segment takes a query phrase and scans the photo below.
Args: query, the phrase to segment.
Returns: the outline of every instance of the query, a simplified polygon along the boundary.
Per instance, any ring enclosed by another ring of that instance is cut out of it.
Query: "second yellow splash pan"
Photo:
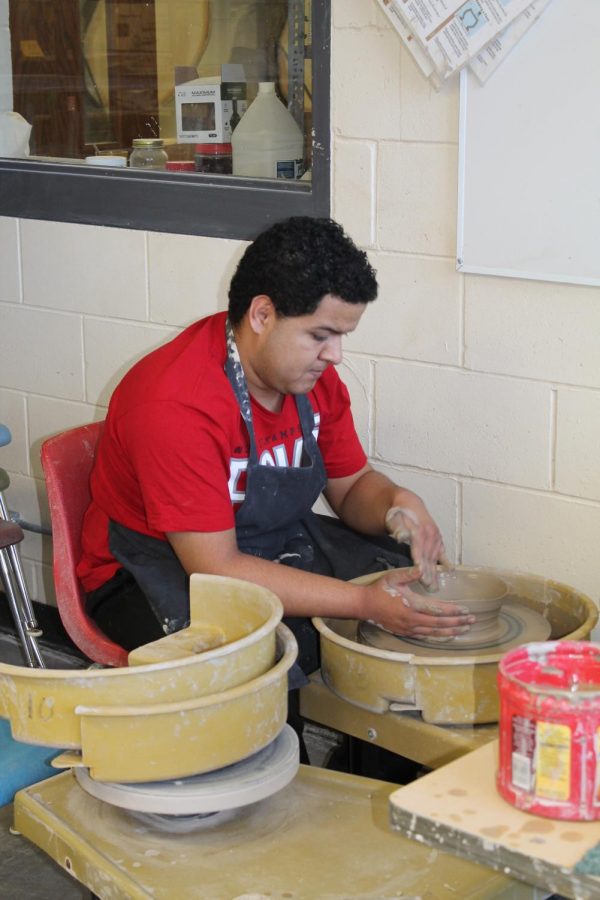
[[[265,588],[239,580],[214,576],[192,575],[190,589],[190,627],[132,652],[129,667],[111,669],[63,670],[37,669],[0,664],[0,717],[9,718],[14,739],[73,751],[55,760],[55,765],[87,765],[93,778],[110,781],[152,781],[185,776],[225,766],[255,752],[273,740],[285,723],[287,704],[287,673],[298,653],[292,633],[280,623],[284,611],[278,598]]]

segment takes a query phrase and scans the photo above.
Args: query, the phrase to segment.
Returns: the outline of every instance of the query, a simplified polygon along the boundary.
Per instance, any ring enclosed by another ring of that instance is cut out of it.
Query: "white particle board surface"
[[[575,868],[587,853],[600,844],[600,822],[559,821],[532,815],[518,810],[500,796],[495,783],[498,755],[498,742],[494,741],[395,791],[390,798],[392,827],[403,835],[471,861],[480,863],[546,890],[579,900],[589,900],[600,897],[600,877],[576,872]]]

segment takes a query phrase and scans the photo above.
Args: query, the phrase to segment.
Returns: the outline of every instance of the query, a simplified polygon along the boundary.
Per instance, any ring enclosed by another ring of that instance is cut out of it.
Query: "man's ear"
[[[264,332],[276,318],[276,312],[272,301],[269,296],[262,294],[252,298],[247,314],[250,327],[256,334],[260,334]]]

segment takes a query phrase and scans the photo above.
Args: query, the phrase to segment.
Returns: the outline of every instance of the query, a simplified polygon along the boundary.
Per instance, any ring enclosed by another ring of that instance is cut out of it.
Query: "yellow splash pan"
[[[75,711],[80,724],[81,754],[64,753],[52,762],[57,767],[85,766],[95,780],[114,782],[140,782],[168,780],[214,771],[246,758],[264,748],[275,739],[285,725],[287,713],[287,673],[297,657],[297,644],[291,631],[281,623],[277,628],[277,663],[266,672],[251,680],[215,694],[173,703],[135,706],[122,704],[78,706]]]
[[[185,704],[198,704],[201,697],[216,697],[221,693],[252,682],[273,669],[276,661],[276,632],[283,614],[281,601],[267,589],[244,581],[216,576],[192,575],[190,587],[191,624],[188,628],[130,653],[131,666],[113,669],[61,670],[39,669],[0,664],[0,717],[10,719],[13,737],[23,742],[77,750],[82,748],[87,733],[98,729],[87,724],[102,718],[95,710],[135,708],[141,717],[154,708],[170,709],[175,718],[177,705],[183,705],[181,720],[189,716]],[[122,745],[117,752],[128,755],[128,742],[121,732]],[[159,720],[153,716],[154,729]],[[286,643],[284,657],[289,657]]]
[[[475,655],[461,655],[460,650],[448,651],[441,646],[436,655],[420,655],[417,646],[414,653],[403,653],[371,647],[357,641],[357,620],[314,618],[313,622],[320,633],[321,673],[325,684],[339,697],[357,706],[377,713],[411,711],[419,712],[426,723],[452,725],[493,723],[498,721],[497,665],[502,654],[488,650]],[[550,639],[587,640],[598,619],[598,609],[589,597],[564,584],[538,576],[481,568],[480,571],[500,576],[509,585],[507,599],[522,604],[542,615],[551,625]],[[355,583],[368,584],[383,576],[386,572],[355,578]]]

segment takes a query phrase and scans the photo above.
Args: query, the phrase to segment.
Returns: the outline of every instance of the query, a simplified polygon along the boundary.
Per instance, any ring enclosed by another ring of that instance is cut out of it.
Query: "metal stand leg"
[[[37,623],[25,579],[20,557],[18,550],[14,545],[7,548],[9,555],[12,568],[22,602],[23,611],[25,615],[25,622],[28,633],[35,637],[41,636],[42,632]]]
[[[24,536],[22,528],[10,519],[3,493],[10,485],[9,474],[0,467],[0,577],[6,593],[23,651],[28,665],[32,667],[45,667],[36,639],[42,634],[37,623],[26,583],[19,553],[16,545],[22,541]],[[0,447],[11,442],[10,430],[0,422]]]
[[[31,667],[46,667],[36,641],[41,632],[34,617],[33,608],[26,585],[19,555],[15,545],[23,539],[22,529],[15,523],[5,520],[3,515],[0,519],[0,574],[27,663]],[[0,513],[5,511],[4,501],[1,500]]]

